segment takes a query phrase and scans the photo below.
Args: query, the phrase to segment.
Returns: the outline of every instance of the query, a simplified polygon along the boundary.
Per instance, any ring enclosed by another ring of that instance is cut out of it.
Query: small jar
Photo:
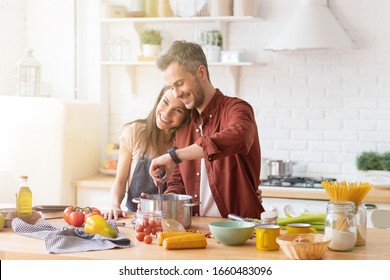
[[[151,212],[144,212],[140,211],[135,213],[135,229],[137,233],[142,232],[146,234],[144,235],[151,235],[155,236],[157,232],[161,232],[163,231],[162,224],[162,220],[163,214],[161,211]]]
[[[357,239],[356,246],[363,246],[366,244],[366,240],[367,220],[367,209],[364,204],[365,203],[360,203],[355,205],[356,218],[357,222]]]
[[[277,212],[273,211],[265,211],[261,213],[260,220],[261,218],[260,223],[262,225],[277,225],[277,220],[278,216]]]
[[[327,206],[324,234],[331,239],[331,241],[328,246],[329,249],[336,251],[348,251],[354,248],[356,244],[357,238],[357,225],[355,211],[355,203],[348,201],[330,201]]]

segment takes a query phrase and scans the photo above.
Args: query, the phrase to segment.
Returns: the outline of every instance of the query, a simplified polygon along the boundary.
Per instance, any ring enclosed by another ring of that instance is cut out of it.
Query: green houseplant
[[[162,43],[163,38],[160,31],[159,30],[151,29],[144,29],[140,36],[141,44],[159,45],[163,44]]]
[[[371,170],[382,170],[381,160],[381,156],[376,152],[364,152],[358,156],[357,159],[357,168],[364,171]]]
[[[161,46],[163,38],[160,31],[159,30],[151,29],[144,29],[140,35],[140,39],[142,46],[143,56],[147,58],[153,58],[157,56],[161,48]]]
[[[211,62],[216,62],[220,61],[220,55],[223,42],[222,34],[220,30],[214,29],[216,30],[211,30],[202,32],[201,35],[201,41],[202,47],[208,61]]]
[[[369,151],[371,152],[364,152],[360,154],[357,158],[357,161],[356,161],[358,169],[363,171],[374,170],[379,170],[390,171],[390,152],[387,152],[382,154],[375,152]]]
[[[216,30],[212,30],[206,31],[201,33],[201,37],[202,45],[210,45],[222,47],[223,40],[222,35],[222,34],[219,30],[215,29]]]

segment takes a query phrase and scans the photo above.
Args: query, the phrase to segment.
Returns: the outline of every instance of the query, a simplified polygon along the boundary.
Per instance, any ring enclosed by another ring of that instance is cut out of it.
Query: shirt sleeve
[[[256,136],[257,128],[252,107],[247,102],[240,100],[235,100],[234,103],[223,107],[219,112],[219,120],[213,121],[213,126],[219,125],[221,129],[217,132],[211,135],[205,135],[199,138],[195,143],[202,147],[206,158],[211,161],[231,155],[236,154],[247,154],[252,146]]]
[[[121,135],[119,137],[120,146],[124,147],[130,152],[132,152],[134,147],[135,124],[130,124],[130,125],[126,125],[122,131]]]

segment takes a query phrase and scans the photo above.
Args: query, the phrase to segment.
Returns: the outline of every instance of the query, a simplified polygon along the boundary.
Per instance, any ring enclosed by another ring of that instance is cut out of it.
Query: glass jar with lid
[[[357,239],[356,246],[363,246],[366,244],[366,240],[367,220],[367,209],[364,203],[360,203],[355,205],[356,218],[357,222]]]
[[[324,233],[331,241],[328,246],[330,250],[341,251],[348,251],[354,248],[356,244],[357,238],[357,224],[355,212],[355,204],[350,201],[330,201],[327,206]]]
[[[156,236],[157,231],[158,232],[162,232],[163,231],[162,224],[163,213],[161,211],[145,212],[140,211],[135,213],[135,229],[138,236],[140,232],[144,234],[142,235],[149,235]]]
[[[260,223],[262,225],[277,225],[277,223],[278,213],[275,211],[265,211],[261,213],[260,220],[261,218]]]

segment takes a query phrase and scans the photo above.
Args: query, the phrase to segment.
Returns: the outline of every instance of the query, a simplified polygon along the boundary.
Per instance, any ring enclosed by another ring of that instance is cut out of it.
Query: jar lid
[[[163,218],[162,221],[162,226],[164,230],[164,231],[171,232],[184,232],[185,230],[184,226],[179,222],[173,219],[167,218]]]
[[[342,200],[338,201],[331,201],[333,200],[329,201],[329,204],[342,205],[346,205],[346,206],[350,205],[354,205],[355,203],[351,201],[340,201]]]
[[[263,219],[274,219],[278,217],[278,216],[277,212],[273,211],[264,211],[263,213],[262,211],[260,218]]]

